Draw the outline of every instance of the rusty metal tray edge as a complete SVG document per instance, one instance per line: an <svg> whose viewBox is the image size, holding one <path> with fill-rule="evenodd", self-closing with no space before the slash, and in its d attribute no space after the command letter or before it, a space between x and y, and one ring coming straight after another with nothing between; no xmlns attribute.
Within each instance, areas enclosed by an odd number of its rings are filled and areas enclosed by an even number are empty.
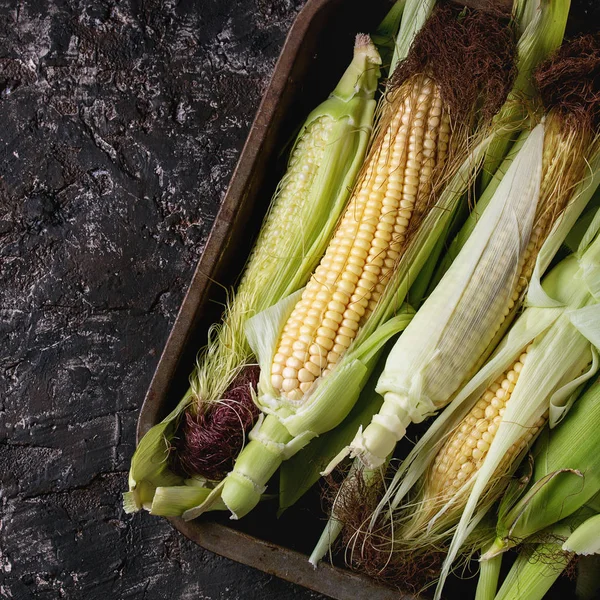
<svg viewBox="0 0 600 600"><path fill-rule="evenodd" d="M159 420L164 400L191 327L204 300L210 280L219 267L224 250L231 241L230 233L237 217L237 210L244 200L244 192L265 142L268 126L276 114L279 102L288 82L288 74L301 49L302 43L312 21L324 7L340 0L308 0L292 25L246 141L220 209L154 374L139 415L137 430L137 442ZM186 522L177 518L169 518L169 522L180 532L207 550L340 600L355 599L399 600L412 598L380 584L368 577L326 564L314 569L303 554L249 535L220 524L207 521Z"/></svg>

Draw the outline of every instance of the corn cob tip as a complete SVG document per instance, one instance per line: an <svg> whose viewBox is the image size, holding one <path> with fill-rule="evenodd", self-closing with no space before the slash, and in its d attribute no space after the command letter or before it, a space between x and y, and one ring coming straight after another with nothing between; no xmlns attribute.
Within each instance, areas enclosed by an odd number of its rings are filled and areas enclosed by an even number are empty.
<svg viewBox="0 0 600 600"><path fill-rule="evenodd" d="M259 411L253 400L253 394L257 388L260 370L257 365L246 365L234 379L224 393L221 399L199 404L199 409L196 413L190 410L185 412L179 424L177 433L172 440L173 447L176 451L170 454L170 465L173 471L184 476L200 475L209 480L219 481L232 469L235 458L241 451L246 440L246 435L254 425L259 415Z"/></svg>
<svg viewBox="0 0 600 600"><path fill-rule="evenodd" d="M378 65L382 63L380 55L370 37L368 34L358 33L355 38L354 55L355 56L362 54L366 56L368 62Z"/></svg>

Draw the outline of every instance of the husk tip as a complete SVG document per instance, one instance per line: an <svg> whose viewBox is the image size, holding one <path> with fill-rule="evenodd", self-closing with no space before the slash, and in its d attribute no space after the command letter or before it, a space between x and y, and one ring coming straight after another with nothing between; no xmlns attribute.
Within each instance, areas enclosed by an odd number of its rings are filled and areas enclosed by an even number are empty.
<svg viewBox="0 0 600 600"><path fill-rule="evenodd" d="M479 561L486 561L491 559L503 553L509 549L509 547L502 538L496 538L496 539L487 551L480 557Z"/></svg>
<svg viewBox="0 0 600 600"><path fill-rule="evenodd" d="M131 514L137 512L142 508L137 499L135 491L129 491L123 493L123 508L126 514Z"/></svg>
<svg viewBox="0 0 600 600"><path fill-rule="evenodd" d="M378 51L375 45L368 34L358 33L355 39L354 56L364 55L369 62L375 64L380 65L382 61Z"/></svg>

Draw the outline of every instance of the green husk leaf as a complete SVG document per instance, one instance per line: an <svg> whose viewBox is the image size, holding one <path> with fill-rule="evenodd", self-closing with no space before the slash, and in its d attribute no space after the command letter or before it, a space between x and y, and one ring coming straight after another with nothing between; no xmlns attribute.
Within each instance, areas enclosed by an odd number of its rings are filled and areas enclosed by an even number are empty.
<svg viewBox="0 0 600 600"><path fill-rule="evenodd" d="M436 274L437 265L445 248L448 237L448 231L453 224L449 222L444 231L439 237L428 259L415 280L408 293L408 300L412 306L418 310L431 291L436 286L431 287L431 283Z"/></svg>
<svg viewBox="0 0 600 600"><path fill-rule="evenodd" d="M275 304L246 321L245 332L247 340L256 358L261 370L261 380L265 386L270 386L269 380L264 374L270 372L270 367L276 342L285 323L304 290L302 288L279 301Z"/></svg>
<svg viewBox="0 0 600 600"><path fill-rule="evenodd" d="M436 0L406 0L399 32L397 37L389 71L391 75L394 71L398 63L406 58L415 37L429 17L436 3Z"/></svg>
<svg viewBox="0 0 600 600"><path fill-rule="evenodd" d="M594 340L589 338L597 337L600 342L600 336L594 335L598 328L598 323L594 322L587 324L582 324L579 328L573 320L579 311L570 314L572 324L579 330L582 335L592 342L591 353L591 364L588 370L579 376L568 382L552 394L549 401L549 424L550 428L555 428L566 415L579 395L583 385L593 377L597 373L599 364L598 353L594 345ZM593 306L595 314L600 318L600 307Z"/></svg>
<svg viewBox="0 0 600 600"><path fill-rule="evenodd" d="M588 519L575 530L563 544L562 549L567 552L572 552L581 555L585 555L600 554L600 513Z"/></svg>
<svg viewBox="0 0 600 600"><path fill-rule="evenodd" d="M561 551L560 543L549 542L536 546L535 550L526 549L521 552L494 600L542 600L551 587L571 560L571 556Z"/></svg>
<svg viewBox="0 0 600 600"><path fill-rule="evenodd" d="M502 180L519 153L526 141L530 133L530 130L524 130L519 136L504 159L495 172L492 178L479 198L459 232L452 241L440 264L437 269L431 285L430 290L434 289L457 256L469 238L475 227L497 190Z"/></svg>
<svg viewBox="0 0 600 600"><path fill-rule="evenodd" d="M309 445L283 464L280 470L280 514L300 499L319 479L323 471L334 456L352 440L358 428L366 426L374 413L379 410L383 400L374 390L376 379L381 369L374 372L351 412L339 426L312 441Z"/></svg>
<svg viewBox="0 0 600 600"><path fill-rule="evenodd" d="M184 478L173 473L168 467L168 460L170 448L169 440L175 431L177 419L191 402L192 393L190 389L173 411L162 421L150 429L142 438L132 458L129 474L129 491L123 494L124 509L126 513L134 512L143 508L150 508L156 487L178 485L182 483Z"/></svg>
<svg viewBox="0 0 600 600"><path fill-rule="evenodd" d="M584 235L588 229L596 215L597 212L600 207L600 190L597 188L593 195L584 212L575 223L565 238L564 243L565 248L572 253L577 252L578 249Z"/></svg>
<svg viewBox="0 0 600 600"><path fill-rule="evenodd" d="M497 537L487 551L482 557L483 561L490 560L506 551L517 543L511 541L509 546L505 540L513 535L513 528L518 522L530 503L542 492L545 486L549 486L557 477L562 479L566 476L583 478L583 474L579 471L565 468L549 473L539 480L535 482L532 486L518 501L518 505L514 502L518 499L513 496L510 500L513 502L513 507L505 506L500 510L499 517L499 521L506 523L511 523L503 538ZM503 497L502 504L506 504L507 499Z"/></svg>
<svg viewBox="0 0 600 600"><path fill-rule="evenodd" d="M480 562L480 569L477 587L476 589L475 600L494 600L496 595L502 562L502 555L498 555L492 559Z"/></svg>
<svg viewBox="0 0 600 600"><path fill-rule="evenodd" d="M567 236L596 192L600 183L600 152L593 157L585 177L578 185L572 195L572 199L559 220L555 224L551 232L540 249L529 285L527 296L525 304L535 306L555 306L556 302L546 294L541 283L541 278L550 265L554 257ZM588 240L582 239L583 246L587 247L591 238L595 237L596 232L595 228L590 226L586 234ZM597 215L594 220L598 219Z"/></svg>
<svg viewBox="0 0 600 600"><path fill-rule="evenodd" d="M391 64L396 45L396 39L406 4L406 0L397 0L371 37L377 48L381 57L382 63L382 70L387 70L388 66L393 71Z"/></svg>
<svg viewBox="0 0 600 600"><path fill-rule="evenodd" d="M150 510L151 514L168 517L179 517L191 506L198 505L205 501L212 489L195 486L184 486L157 487L155 492Z"/></svg>
<svg viewBox="0 0 600 600"><path fill-rule="evenodd" d="M567 417L556 429L539 438L534 447L534 474L529 489L508 511L506 507L497 522L497 546L500 551L504 551L527 537L572 514L600 492L600 458L597 448L600 443L600 383L594 383L574 405Z"/></svg>
<svg viewBox="0 0 600 600"><path fill-rule="evenodd" d="M581 541L581 547L585 550L591 548L596 544L588 536L594 528L593 522L587 529L586 524L594 519L593 512L588 506L583 506L577 512L545 529L540 535L543 542L534 547L526 544L510 571L497 595L495 600L520 600L524 598L531 600L542 600L547 592L573 558L575 552L565 549L571 539L577 544Z"/></svg>

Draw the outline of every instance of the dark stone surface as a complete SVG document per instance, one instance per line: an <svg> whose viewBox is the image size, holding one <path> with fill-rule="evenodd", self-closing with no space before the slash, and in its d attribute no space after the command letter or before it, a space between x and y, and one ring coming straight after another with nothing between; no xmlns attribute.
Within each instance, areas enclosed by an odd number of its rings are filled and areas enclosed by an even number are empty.
<svg viewBox="0 0 600 600"><path fill-rule="evenodd" d="M165 521L144 514L125 516L120 501L134 444L138 409L200 253L284 37L303 0L129 0L122 2L83 0L0 0L0 479L0 597L14 599L207 599L318 598L315 594L205 552L172 530ZM588 23L598 16L593 0L578 0Z"/></svg>
<svg viewBox="0 0 600 600"><path fill-rule="evenodd" d="M128 464L134 448L136 418L147 386L208 233L279 50L302 0L215 0L96 2L89 0L0 0L0 396L0 597L16 599L200 599L317 598L315 594L205 552L172 530L165 521L142 514L128 517L121 509L120 494L126 488Z"/></svg>

